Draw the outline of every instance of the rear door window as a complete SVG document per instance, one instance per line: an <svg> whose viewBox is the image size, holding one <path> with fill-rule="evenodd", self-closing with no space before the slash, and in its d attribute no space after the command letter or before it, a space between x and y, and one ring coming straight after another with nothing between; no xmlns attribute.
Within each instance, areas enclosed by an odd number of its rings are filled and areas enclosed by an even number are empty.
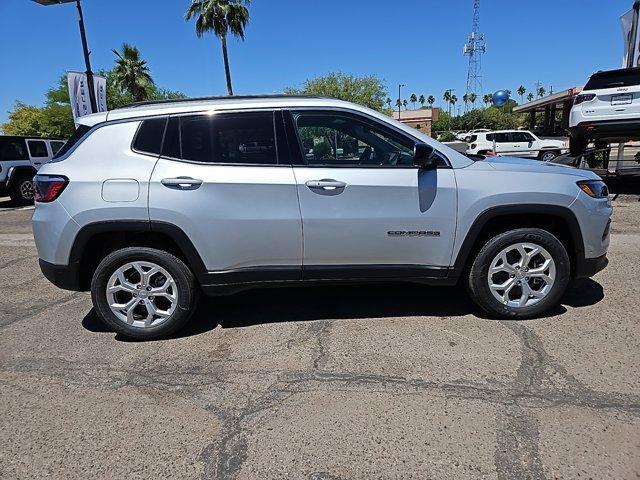
<svg viewBox="0 0 640 480"><path fill-rule="evenodd" d="M232 164L272 165L277 164L276 137L274 127L273 112L248 112L210 115L174 117L170 119L165 135L162 151L163 156L203 163Z"/></svg>
<svg viewBox="0 0 640 480"><path fill-rule="evenodd" d="M30 154L32 158L45 158L49 156L46 144L46 142L42 140L28 140L27 142Z"/></svg>
<svg viewBox="0 0 640 480"><path fill-rule="evenodd" d="M21 160L28 160L29 158L27 152L25 141L23 139L15 138L0 138L0 161Z"/></svg>

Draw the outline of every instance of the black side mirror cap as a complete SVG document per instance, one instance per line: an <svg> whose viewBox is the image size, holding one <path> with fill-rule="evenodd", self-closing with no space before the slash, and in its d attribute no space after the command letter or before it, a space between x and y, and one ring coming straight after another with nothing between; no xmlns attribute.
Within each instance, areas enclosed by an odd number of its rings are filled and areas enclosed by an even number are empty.
<svg viewBox="0 0 640 480"><path fill-rule="evenodd" d="M430 169L436 167L436 159L435 152L434 148L430 145L425 143L416 143L414 147L414 166L424 169Z"/></svg>

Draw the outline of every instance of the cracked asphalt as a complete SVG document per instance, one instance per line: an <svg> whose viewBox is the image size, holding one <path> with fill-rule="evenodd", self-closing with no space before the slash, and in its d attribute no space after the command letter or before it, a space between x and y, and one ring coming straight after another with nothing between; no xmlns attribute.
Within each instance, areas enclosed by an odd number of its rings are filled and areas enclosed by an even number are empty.
<svg viewBox="0 0 640 480"><path fill-rule="evenodd" d="M40 275L30 227L31 210L17 209L0 199L0 478L176 478L243 479L289 478L324 479L640 479L640 233L640 203L636 197L616 199L609 267L594 278L574 284L558 309L543 319L505 323L484 318L461 290L410 285L350 286L255 291L204 301L189 327L172 339L145 343L126 342L105 328L94 315L88 294L57 290Z"/></svg>

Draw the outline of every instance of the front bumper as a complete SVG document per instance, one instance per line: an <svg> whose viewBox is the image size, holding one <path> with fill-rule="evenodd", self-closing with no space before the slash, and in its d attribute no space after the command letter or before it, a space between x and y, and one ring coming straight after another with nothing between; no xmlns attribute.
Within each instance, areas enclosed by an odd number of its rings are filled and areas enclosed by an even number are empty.
<svg viewBox="0 0 640 480"><path fill-rule="evenodd" d="M612 140L621 140L640 139L640 117L635 119L613 120L598 120L581 122L570 128L570 133L571 137L582 137L594 140L601 140L605 139Z"/></svg>
<svg viewBox="0 0 640 480"><path fill-rule="evenodd" d="M575 271L575 278L588 278L593 276L597 273L603 270L608 264L608 260L606 254L599 257L593 258L587 258L583 259L577 263Z"/></svg>
<svg viewBox="0 0 640 480"><path fill-rule="evenodd" d="M52 283L59 288L67 290L78 291L82 291L80 283L80 266L78 262L73 262L68 265L58 265L47 262L41 259L39 259L40 268L45 277Z"/></svg>

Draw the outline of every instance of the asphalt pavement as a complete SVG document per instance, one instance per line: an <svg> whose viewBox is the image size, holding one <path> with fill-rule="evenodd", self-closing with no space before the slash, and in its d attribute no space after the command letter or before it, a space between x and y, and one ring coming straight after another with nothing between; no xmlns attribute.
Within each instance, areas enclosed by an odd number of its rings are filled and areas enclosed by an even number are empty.
<svg viewBox="0 0 640 480"><path fill-rule="evenodd" d="M575 283L559 307L543 319L515 322L485 319L461 289L398 285L274 289L249 292L204 301L188 328L171 339L145 343L124 341L99 322L92 309L89 294L56 290L40 273L30 227L31 210L0 202L0 478L181 478L260 479L280 478L333 479L407 478L430 479L638 479L640 470L640 206L636 196L616 199L609 267L592 279Z"/></svg>

